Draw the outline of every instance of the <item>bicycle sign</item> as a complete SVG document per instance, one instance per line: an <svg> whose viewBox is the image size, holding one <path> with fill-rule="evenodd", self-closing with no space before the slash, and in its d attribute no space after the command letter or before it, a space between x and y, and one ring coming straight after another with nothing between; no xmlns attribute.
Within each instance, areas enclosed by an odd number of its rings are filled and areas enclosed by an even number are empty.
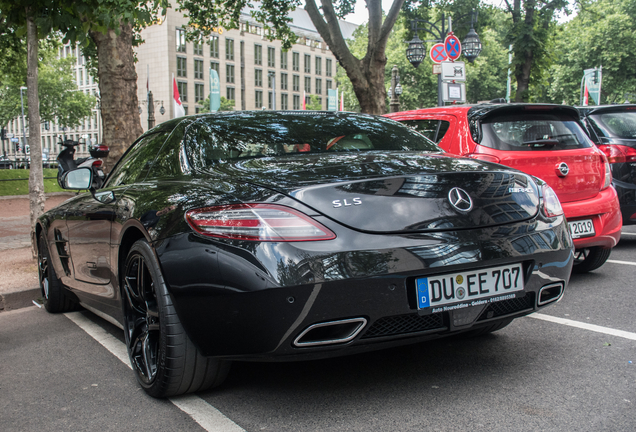
<svg viewBox="0 0 636 432"><path fill-rule="evenodd" d="M447 55L450 60L455 60L459 58L461 54L461 44L458 38L452 34L449 34L446 38L444 43L444 47Z"/></svg>

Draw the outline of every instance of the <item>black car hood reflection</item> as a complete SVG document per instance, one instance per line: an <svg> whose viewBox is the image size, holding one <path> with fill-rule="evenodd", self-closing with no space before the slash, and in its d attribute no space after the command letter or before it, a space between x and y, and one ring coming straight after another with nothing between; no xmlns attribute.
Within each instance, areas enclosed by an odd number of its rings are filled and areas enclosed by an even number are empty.
<svg viewBox="0 0 636 432"><path fill-rule="evenodd" d="M437 154L374 151L346 154L314 154L256 158L218 163L213 167L214 177L221 175L231 181L247 182L292 197L322 214L348 227L367 232L388 233L404 233L489 227L532 218L538 213L539 199L536 183L524 173L513 173L498 166L468 159L452 158ZM449 197L450 190L457 187L467 192L472 201L472 208L466 212L452 206Z"/></svg>

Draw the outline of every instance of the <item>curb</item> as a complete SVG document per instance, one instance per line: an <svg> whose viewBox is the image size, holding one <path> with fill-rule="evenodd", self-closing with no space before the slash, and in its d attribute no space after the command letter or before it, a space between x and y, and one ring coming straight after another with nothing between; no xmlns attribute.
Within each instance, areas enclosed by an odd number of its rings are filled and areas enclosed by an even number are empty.
<svg viewBox="0 0 636 432"><path fill-rule="evenodd" d="M41 297L40 288L34 288L26 290L8 293L0 294L0 312L13 310L31 306L33 305L33 301Z"/></svg>

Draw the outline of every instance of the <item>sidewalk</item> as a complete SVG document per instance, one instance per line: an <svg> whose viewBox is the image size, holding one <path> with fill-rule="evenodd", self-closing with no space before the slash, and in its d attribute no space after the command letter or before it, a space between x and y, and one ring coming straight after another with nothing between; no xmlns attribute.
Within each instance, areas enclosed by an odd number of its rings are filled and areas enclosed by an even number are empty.
<svg viewBox="0 0 636 432"><path fill-rule="evenodd" d="M30 235L29 196L9 196L0 198L0 312L32 305L32 300L40 298L37 267L37 261L32 257ZM49 210L75 194L63 192L48 194L46 196L45 210Z"/></svg>

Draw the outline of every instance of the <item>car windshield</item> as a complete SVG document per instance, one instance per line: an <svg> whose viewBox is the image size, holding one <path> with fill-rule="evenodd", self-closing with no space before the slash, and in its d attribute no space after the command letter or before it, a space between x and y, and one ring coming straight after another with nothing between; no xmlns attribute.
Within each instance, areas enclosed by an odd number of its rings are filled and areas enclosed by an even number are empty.
<svg viewBox="0 0 636 432"><path fill-rule="evenodd" d="M529 113L525 112L521 114L499 115L486 119L482 125L483 138L480 144L495 149L513 151L542 150L558 150L584 148L591 147L591 142L578 122L567 116L544 113Z"/></svg>
<svg viewBox="0 0 636 432"><path fill-rule="evenodd" d="M184 143L191 161L195 167L202 168L215 163L236 159L272 157L286 157L303 154L343 152L394 151L410 151L439 152L443 151L427 138L409 128L387 119L365 115L308 114L264 113L256 112L227 115L212 115L199 118L188 127L184 136Z"/></svg>
<svg viewBox="0 0 636 432"><path fill-rule="evenodd" d="M610 137L626 139L632 139L636 138L636 111L631 111L627 112L619 112L595 114L590 116L594 121L604 137Z"/></svg>

